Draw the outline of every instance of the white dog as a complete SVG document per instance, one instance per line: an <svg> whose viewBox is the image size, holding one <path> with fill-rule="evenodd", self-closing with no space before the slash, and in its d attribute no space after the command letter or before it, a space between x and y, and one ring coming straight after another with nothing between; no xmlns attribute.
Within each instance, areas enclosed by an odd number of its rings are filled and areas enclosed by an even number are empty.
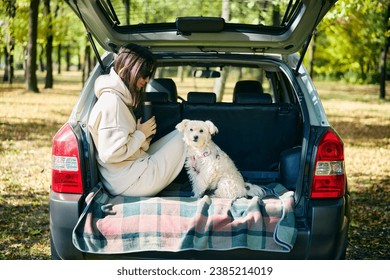
<svg viewBox="0 0 390 280"><path fill-rule="evenodd" d="M245 182L242 176L228 155L219 148L211 139L214 134L218 132L217 127L210 121L198 121L185 119L175 127L178 131L183 132L183 139L187 147L187 153L185 165L193 188L194 197L200 197L204 195L206 191L214 191L214 197L229 198L249 197L258 196L262 199L266 194L265 190L258 186Z"/></svg>

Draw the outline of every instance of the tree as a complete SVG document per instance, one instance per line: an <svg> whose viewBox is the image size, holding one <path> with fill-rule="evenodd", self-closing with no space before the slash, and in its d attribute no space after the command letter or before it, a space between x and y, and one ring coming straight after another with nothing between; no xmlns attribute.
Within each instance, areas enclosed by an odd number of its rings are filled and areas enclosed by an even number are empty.
<svg viewBox="0 0 390 280"><path fill-rule="evenodd" d="M87 80L92 69L91 50L91 48L89 44L87 43L85 47L84 56L84 61L82 69L82 83L84 84Z"/></svg>
<svg viewBox="0 0 390 280"><path fill-rule="evenodd" d="M385 43L381 53L380 66L380 72L381 70L380 79L380 93L379 95L380 99L385 99L386 93L386 85L387 69L386 65L387 61L387 53L389 52L390 42L390 33L389 35L390 29L389 21L390 19L390 3L389 5L388 3L386 16L384 21L387 27Z"/></svg>
<svg viewBox="0 0 390 280"><path fill-rule="evenodd" d="M77 62L74 62L75 64L79 64L79 59L80 51L85 49L85 29L79 18L76 15L64 2L63 0L56 0L56 7L54 10L53 27L53 31L54 39L53 46L57 48L57 57L56 59L58 68L57 73L60 74L62 69L63 62L67 63L66 64L66 69L70 69L71 62L73 64L73 58L77 58Z"/></svg>
<svg viewBox="0 0 390 280"><path fill-rule="evenodd" d="M123 3L125 7L125 11L126 25L129 25L130 23L130 3L129 1L131 0L123 0Z"/></svg>
<svg viewBox="0 0 390 280"><path fill-rule="evenodd" d="M8 81L10 85L13 83L14 73L14 58L15 42L13 28L13 24L12 24L16 14L16 1L14 0L4 1L5 8L5 12L8 18L8 34L4 34L4 38L6 38L4 47L5 61L5 72L3 77L3 81ZM8 47L6 46L8 42Z"/></svg>
<svg viewBox="0 0 390 280"><path fill-rule="evenodd" d="M53 43L53 25L51 12L50 5L50 0L44 0L44 13L47 20L47 30L45 51L46 55L46 71L45 88L53 88L53 63L52 59Z"/></svg>
<svg viewBox="0 0 390 280"><path fill-rule="evenodd" d="M37 46L38 28L38 24L39 0L31 0L29 8L29 41L27 47L27 57L26 80L27 84L26 89L33 92L37 93L39 92L37 84L37 78L36 73L37 67L36 63L37 53Z"/></svg>
<svg viewBox="0 0 390 280"><path fill-rule="evenodd" d="M78 64L80 53L80 49L84 49L84 41L77 38L84 38L85 31L80 21L74 13L66 4L64 0L43 0L41 7L37 1L16 0L0 0L0 52L2 59L5 63L3 79L12 83L14 67L23 67L25 71L26 88L31 87L35 92L39 86L32 86L38 83L34 82L36 79L36 72L37 53L41 53L39 57L43 67L41 69L46 71L45 88L53 87L54 82L53 75L53 66L58 63L58 69L61 70L61 62L65 60L65 52L60 52L65 48L69 49L68 56L68 66L74 63L76 56ZM31 11L30 7L37 7L38 14L34 14L34 18L38 17L38 22L34 19L37 24L38 32L32 30L36 28L30 23L33 15ZM60 55L57 62L53 62L53 53L54 49ZM34 35L37 39L30 40L30 35ZM36 67L32 71L29 67Z"/></svg>
<svg viewBox="0 0 390 280"><path fill-rule="evenodd" d="M389 0L380 0L376 1L366 0L344 0L336 3L334 8L330 11L318 26L318 35L316 43L316 61L315 72L326 77L339 79L343 79L349 82L360 83L379 83L379 73L380 53L385 43L385 36L387 28L387 21L377 19L386 18L387 8L390 2Z"/></svg>
<svg viewBox="0 0 390 280"><path fill-rule="evenodd" d="M215 92L217 97L217 101L222 101L224 91L227 78L227 77L229 73L229 69L226 67L223 69L221 69L221 77L215 80L214 87L213 91ZM229 5L230 0L223 0L222 3L222 13L221 17L225 19L226 22L228 22L230 18L230 10Z"/></svg>

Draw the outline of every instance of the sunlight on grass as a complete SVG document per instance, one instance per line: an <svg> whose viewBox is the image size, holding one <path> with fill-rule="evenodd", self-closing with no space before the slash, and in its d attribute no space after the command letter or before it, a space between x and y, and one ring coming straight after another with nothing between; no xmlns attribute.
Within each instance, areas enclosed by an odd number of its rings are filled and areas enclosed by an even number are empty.
<svg viewBox="0 0 390 280"><path fill-rule="evenodd" d="M82 88L81 83L75 82L79 77L79 73L66 72L61 77L61 84L55 84L54 89L42 89L42 84L39 85L41 93L37 94L25 92L23 84L17 83L11 86L4 84L0 84L0 211L0 259L50 259L48 198L51 175L51 140L58 129L66 122Z"/></svg>

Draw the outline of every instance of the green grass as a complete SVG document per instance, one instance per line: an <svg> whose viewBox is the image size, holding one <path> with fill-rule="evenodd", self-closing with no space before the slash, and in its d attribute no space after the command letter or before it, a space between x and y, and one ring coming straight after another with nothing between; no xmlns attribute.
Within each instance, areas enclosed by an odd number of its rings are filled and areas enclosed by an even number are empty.
<svg viewBox="0 0 390 280"><path fill-rule="evenodd" d="M0 83L0 259L50 259L48 198L51 172L51 139L62 124L66 122L81 90L80 72L65 72L60 76L56 76L54 89L44 90L41 76L39 86L41 94L25 93L20 74L13 87ZM389 259L388 247L390 232L389 226L390 178L390 101L378 101L378 87L320 82L316 84L331 124L335 127L345 142L346 169L353 202L350 238L347 254L347 259ZM390 98L390 91L386 100Z"/></svg>

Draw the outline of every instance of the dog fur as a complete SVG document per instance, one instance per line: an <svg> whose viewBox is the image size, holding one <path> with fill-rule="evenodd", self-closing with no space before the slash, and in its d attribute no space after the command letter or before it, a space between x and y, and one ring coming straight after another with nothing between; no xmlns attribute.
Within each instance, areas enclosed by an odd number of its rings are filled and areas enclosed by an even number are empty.
<svg viewBox="0 0 390 280"><path fill-rule="evenodd" d="M263 198L266 194L265 190L258 186L245 182L242 176L228 155L217 146L212 140L212 135L218 132L217 127L210 121L202 121L185 119L176 126L177 130L183 133L183 139L186 145L186 161L185 166L191 182L194 195L194 197L201 197L206 193L213 193L213 197L228 198L250 197L257 196Z"/></svg>

